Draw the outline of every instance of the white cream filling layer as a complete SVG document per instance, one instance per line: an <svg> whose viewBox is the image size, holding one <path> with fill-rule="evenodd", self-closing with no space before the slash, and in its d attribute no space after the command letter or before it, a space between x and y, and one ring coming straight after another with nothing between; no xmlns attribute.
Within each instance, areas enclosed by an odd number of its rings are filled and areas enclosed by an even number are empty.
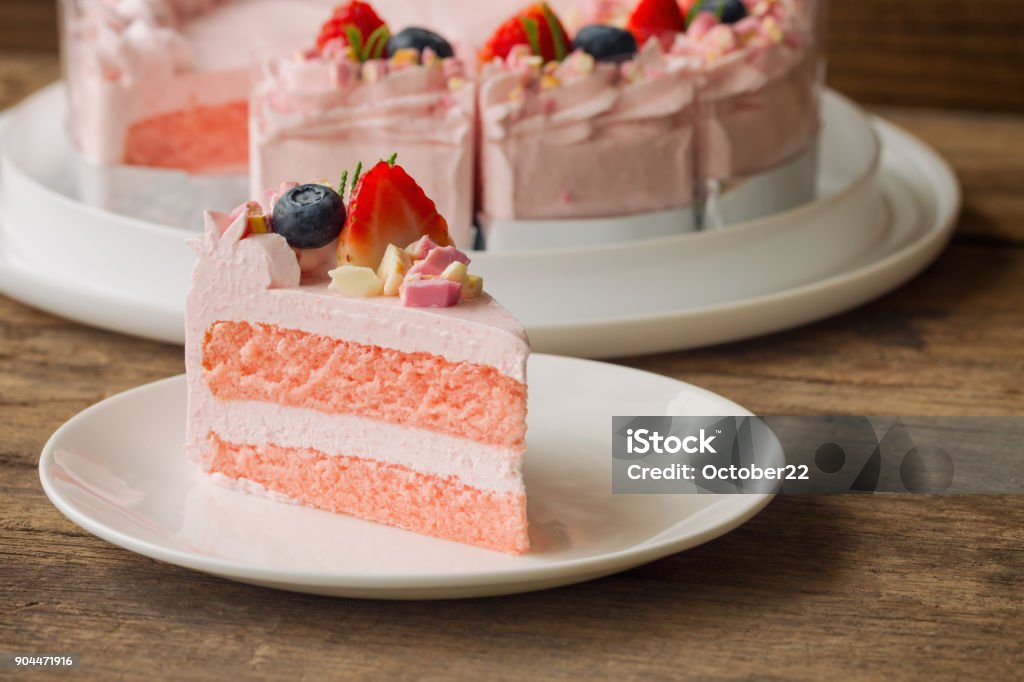
<svg viewBox="0 0 1024 682"><path fill-rule="evenodd" d="M271 403L247 401L222 401L214 397L205 386L193 385L194 404L190 405L195 428L190 431L191 437L201 442L189 443L193 452L202 452L206 435L212 431L223 440L233 444L258 446L268 444L289 448L310 448L332 456L343 455L403 466L416 471L445 478L455 476L464 484L481 490L524 493L521 470L523 453L516 449L488 445L421 429L389 424L381 421L350 415L328 414L305 408L286 407Z"/></svg>

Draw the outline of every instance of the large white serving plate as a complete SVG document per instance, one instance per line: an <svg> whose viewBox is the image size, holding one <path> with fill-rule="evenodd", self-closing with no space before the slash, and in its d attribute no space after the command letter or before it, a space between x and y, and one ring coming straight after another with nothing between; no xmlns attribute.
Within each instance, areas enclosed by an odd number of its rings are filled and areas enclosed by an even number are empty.
<svg viewBox="0 0 1024 682"><path fill-rule="evenodd" d="M588 580L632 567L704 543L742 524L768 504L772 495L616 495L611 493L612 415L749 415L747 411L723 397L685 383L641 371L584 360L534 354L530 359L529 426L525 471L533 550L520 558L329 513L279 502L218 486L185 459L186 386L184 375L150 384L107 399L77 415L55 432L44 448L39 466L42 484L51 501L73 522L111 543L158 560L249 583L327 595L397 599L473 597L529 591Z"/></svg>
<svg viewBox="0 0 1024 682"><path fill-rule="evenodd" d="M959 204L959 189L948 166L926 146L887 123L868 119L850 102L831 92L825 96L819 200L798 209L721 229L601 247L474 255L474 268L485 276L487 287L525 324L536 350L594 358L679 349L738 339L783 329L843 311L901 285L936 257L948 239ZM58 88L37 95L17 110L4 135L0 181L0 290L25 302L78 321L139 336L180 343L183 336L183 300L194 255L183 244L183 231L124 217L85 205L73 197L73 151L62 130L63 103Z"/></svg>

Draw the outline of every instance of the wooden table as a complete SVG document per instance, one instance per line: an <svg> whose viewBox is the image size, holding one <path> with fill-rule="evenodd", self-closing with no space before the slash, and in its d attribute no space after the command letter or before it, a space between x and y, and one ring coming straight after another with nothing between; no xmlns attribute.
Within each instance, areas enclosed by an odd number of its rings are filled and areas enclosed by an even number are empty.
<svg viewBox="0 0 1024 682"><path fill-rule="evenodd" d="M319 598L245 586L158 563L109 545L74 526L50 505L39 486L36 465L45 438L71 415L106 396L183 370L181 349L85 328L0 297L0 576L0 652L38 650L82 653L81 677L104 680L161 677L179 679L371 677L548 678L928 678L1019 679L1024 668L1024 496L873 497L869 496L782 496L743 528L703 546L609 578L545 593L445 603L391 603ZM837 318L770 337L711 349L620 360L624 364L695 382L764 414L1020 415L1024 410L1024 118L889 110L890 117L935 144L955 165L966 187L966 205L957 242L920 278L888 297ZM52 57L0 57L0 106L8 105L57 74Z"/></svg>

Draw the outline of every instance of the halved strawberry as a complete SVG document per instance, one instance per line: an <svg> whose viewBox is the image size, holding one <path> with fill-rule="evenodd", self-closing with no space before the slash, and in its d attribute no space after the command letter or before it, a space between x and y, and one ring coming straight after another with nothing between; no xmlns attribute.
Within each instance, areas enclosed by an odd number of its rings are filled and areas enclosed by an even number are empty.
<svg viewBox="0 0 1024 682"><path fill-rule="evenodd" d="M570 42L560 20L545 1L530 6L501 24L479 53L479 59L483 64L497 57L503 58L507 57L512 48L521 44L529 46L533 54L541 56L545 61L555 60L560 61L566 56Z"/></svg>
<svg viewBox="0 0 1024 682"><path fill-rule="evenodd" d="M435 204L409 174L400 166L382 160L360 177L352 191L347 218L339 240L338 262L377 269L389 244L403 248L425 235L441 246L453 246L446 220L438 212Z"/></svg>
<svg viewBox="0 0 1024 682"><path fill-rule="evenodd" d="M369 58L379 57L385 48L390 35L386 24L376 13L370 4L357 0L350 0L350 2L336 7L331 17L323 25L317 39L317 47L321 52L328 42L337 39L352 47L357 59L364 61Z"/></svg>
<svg viewBox="0 0 1024 682"><path fill-rule="evenodd" d="M675 34L686 31L685 18L676 0L641 0L630 16L627 23L627 29L632 32L637 42L638 46L642 47L651 36L657 37L664 47L668 48L674 40Z"/></svg>

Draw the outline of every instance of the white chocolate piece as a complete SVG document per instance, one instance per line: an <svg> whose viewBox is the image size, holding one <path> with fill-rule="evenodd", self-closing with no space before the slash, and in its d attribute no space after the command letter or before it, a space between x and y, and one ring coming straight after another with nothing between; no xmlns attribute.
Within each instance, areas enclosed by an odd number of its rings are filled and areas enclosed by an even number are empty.
<svg viewBox="0 0 1024 682"><path fill-rule="evenodd" d="M396 273L392 273L385 278L383 288L383 296L399 296L401 286L405 278L405 274Z"/></svg>
<svg viewBox="0 0 1024 682"><path fill-rule="evenodd" d="M387 248L380 264L377 269L377 275L382 281L386 282L390 276L395 274L404 275L412 265L412 259L405 251L393 244L389 244Z"/></svg>
<svg viewBox="0 0 1024 682"><path fill-rule="evenodd" d="M328 273L332 280L329 288L349 297L355 297L359 298L377 296L381 294L383 289L383 282L371 268L346 264L332 270Z"/></svg>
<svg viewBox="0 0 1024 682"><path fill-rule="evenodd" d="M454 261L449 264L441 274L440 277L456 282L463 283L465 282L468 276L467 266L463 263L459 261Z"/></svg>
<svg viewBox="0 0 1024 682"><path fill-rule="evenodd" d="M467 274L466 278L462 282L461 295L463 299L468 300L478 298L483 292L483 279L479 275Z"/></svg>

